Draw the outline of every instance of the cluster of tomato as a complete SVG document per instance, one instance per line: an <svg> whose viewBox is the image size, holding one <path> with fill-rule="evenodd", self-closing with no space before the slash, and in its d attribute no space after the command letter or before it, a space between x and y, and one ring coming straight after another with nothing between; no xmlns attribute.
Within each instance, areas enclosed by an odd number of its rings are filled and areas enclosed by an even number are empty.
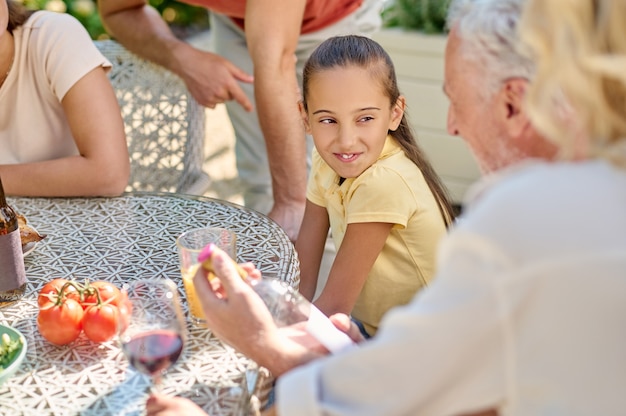
<svg viewBox="0 0 626 416"><path fill-rule="evenodd" d="M38 329L43 337L50 342L57 345L65 345L75 340L83 331L88 339L97 343L105 342L113 338L121 327L125 327L130 319L131 305L127 298L126 293L111 283L104 281L99 281L79 283L75 281L61 278L57 278L47 283L41 290L38 297L39 312L37 320Z"/></svg>

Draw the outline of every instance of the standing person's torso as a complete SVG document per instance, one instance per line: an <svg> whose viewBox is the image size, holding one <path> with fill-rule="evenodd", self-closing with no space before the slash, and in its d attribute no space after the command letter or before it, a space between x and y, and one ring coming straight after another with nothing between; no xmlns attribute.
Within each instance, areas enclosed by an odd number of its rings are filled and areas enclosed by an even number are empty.
<svg viewBox="0 0 626 416"><path fill-rule="evenodd" d="M363 0L307 0L302 22L301 33L310 33L330 25L349 15L361 6ZM236 22L239 26L243 28L245 23L244 20L246 8L246 0L186 0L187 3L205 7L212 12L222 14L228 16Z"/></svg>
<svg viewBox="0 0 626 416"><path fill-rule="evenodd" d="M13 67L7 79L0 89L0 101L2 108L0 115L0 164L24 163L48 160L78 154L76 146L61 103L62 99L72 86L85 75L98 66L110 67L110 63L99 53L83 26L71 15L41 11L32 15L25 24L14 30L15 52Z"/></svg>

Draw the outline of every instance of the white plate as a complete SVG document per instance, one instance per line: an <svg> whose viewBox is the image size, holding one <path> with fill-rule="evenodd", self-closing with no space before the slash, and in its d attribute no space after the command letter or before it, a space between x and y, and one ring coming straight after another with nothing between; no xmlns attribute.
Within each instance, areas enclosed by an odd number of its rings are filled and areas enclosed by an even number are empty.
<svg viewBox="0 0 626 416"><path fill-rule="evenodd" d="M39 242L31 242L24 245L22 245L23 255L25 257L33 251L36 247L38 243ZM37 231L35 228L31 226L36 233Z"/></svg>

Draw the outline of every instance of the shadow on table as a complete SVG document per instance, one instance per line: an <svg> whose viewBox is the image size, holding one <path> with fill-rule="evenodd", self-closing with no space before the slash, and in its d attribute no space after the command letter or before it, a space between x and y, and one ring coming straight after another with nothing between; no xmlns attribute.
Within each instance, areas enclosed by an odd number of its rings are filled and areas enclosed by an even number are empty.
<svg viewBox="0 0 626 416"><path fill-rule="evenodd" d="M80 412L81 416L96 416L109 415L132 416L145 414L145 404L152 384L150 378L140 373L132 371L128 375L124 382L118 385L112 390L96 399L89 407ZM201 407L204 411L213 416L249 415L250 411L250 399L245 382L239 384L225 385L220 386L196 383L186 390L178 393L165 387L161 392L165 394L175 395L189 399Z"/></svg>
<svg viewBox="0 0 626 416"><path fill-rule="evenodd" d="M249 396L247 390L241 385L219 386L196 383L188 390L179 393L178 396L187 398L194 402L210 415L248 415L248 410ZM226 409L232 409L227 412Z"/></svg>
<svg viewBox="0 0 626 416"><path fill-rule="evenodd" d="M98 397L90 406L82 411L81 415L87 416L118 415L138 415L145 414L145 403L147 398L147 394L152 384L150 378L138 372L127 372L128 376L123 382L107 393Z"/></svg>

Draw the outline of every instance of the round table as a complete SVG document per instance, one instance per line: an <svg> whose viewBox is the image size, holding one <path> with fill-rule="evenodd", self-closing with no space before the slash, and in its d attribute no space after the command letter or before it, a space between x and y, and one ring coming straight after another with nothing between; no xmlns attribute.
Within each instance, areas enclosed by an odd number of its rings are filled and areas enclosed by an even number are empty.
<svg viewBox="0 0 626 416"><path fill-rule="evenodd" d="M27 217L28 223L47 236L25 259L28 289L23 299L0 310L0 323L14 327L25 335L28 345L26 358L17 373L0 387L0 414L43 414L120 415L141 414L144 410L150 380L132 369L115 341L98 344L91 343L83 334L71 344L61 347L54 346L42 338L37 329L37 293L45 283L54 278L107 280L122 288L124 283L140 278L170 278L177 284L184 312L188 314L175 241L179 234L193 228L217 225L237 232L237 260L253 262L263 272L277 276L296 288L299 282L299 263L293 245L279 226L264 215L234 204L209 198L176 194L135 193L113 198L10 198L8 203ZM183 355L163 379L162 392L190 398L213 416L247 414L251 397L265 395L269 382L256 382L258 372L253 362L222 343L205 328L195 326L187 319L188 336Z"/></svg>

